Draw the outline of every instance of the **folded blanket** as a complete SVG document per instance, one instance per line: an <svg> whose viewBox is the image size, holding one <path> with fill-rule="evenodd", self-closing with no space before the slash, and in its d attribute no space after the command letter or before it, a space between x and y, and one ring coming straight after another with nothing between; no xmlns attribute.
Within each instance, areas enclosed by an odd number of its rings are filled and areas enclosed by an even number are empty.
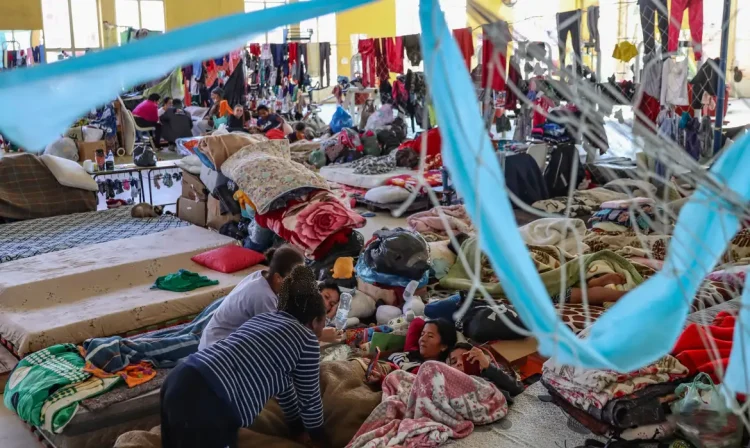
<svg viewBox="0 0 750 448"><path fill-rule="evenodd" d="M201 139L196 150L201 152L213 164L213 168L218 171L226 160L246 146L268 140L265 136L242 133L229 133L227 134L207 136Z"/></svg>
<svg viewBox="0 0 750 448"><path fill-rule="evenodd" d="M412 229L420 233L432 233L443 237L447 239L448 234L445 226L439 214L440 210L444 214L450 229L456 234L460 233L473 234L475 230L463 205L455 205L451 206L440 206L424 212L417 213L408 217L407 222Z"/></svg>
<svg viewBox="0 0 750 448"><path fill-rule="evenodd" d="M247 146L228 159L222 166L221 170L223 174L234 181L246 194L259 214L265 214L272 210L275 201L294 191L304 189L311 189L328 190L328 183L317 174L291 159L287 140L272 140Z"/></svg>
<svg viewBox="0 0 750 448"><path fill-rule="evenodd" d="M522 237L527 244L541 246L555 246L569 253L574 254L584 253L588 251L588 246L581 241L587 233L586 225L581 219L557 218L543 218L532 222L524 226L519 228Z"/></svg>
<svg viewBox="0 0 750 448"><path fill-rule="evenodd" d="M653 198L640 197L631 199L621 200L608 201L601 204L600 209L620 209L639 208L643 206L654 206L655 202Z"/></svg>
<svg viewBox="0 0 750 448"><path fill-rule="evenodd" d="M422 365L416 375L400 370L391 373L383 380L383 400L369 416L348 446L352 448L397 446L436 447L452 438L457 439L467 437L473 430L475 424L482 425L491 423L501 419L508 413L508 407L504 395L493 385L483 379L467 375L443 363L428 361Z"/></svg>
<svg viewBox="0 0 750 448"><path fill-rule="evenodd" d="M591 214L598 209L602 203L613 200L628 199L628 194L618 192L603 188L594 188L587 190L575 190L572 195L570 201L570 217L576 217ZM568 208L568 197L559 197L538 201L532 204L532 207L550 213L564 213Z"/></svg>
<svg viewBox="0 0 750 448"><path fill-rule="evenodd" d="M167 329L149 334L143 337L125 338L118 336L88 339L83 344L86 355L85 360L105 372L114 373L122 370L132 363L147 361L156 367L165 368L174 366L177 362L193 353L197 352L202 332L212 317L214 312L223 302L223 297L215 301L207 307L190 323L176 329Z"/></svg>

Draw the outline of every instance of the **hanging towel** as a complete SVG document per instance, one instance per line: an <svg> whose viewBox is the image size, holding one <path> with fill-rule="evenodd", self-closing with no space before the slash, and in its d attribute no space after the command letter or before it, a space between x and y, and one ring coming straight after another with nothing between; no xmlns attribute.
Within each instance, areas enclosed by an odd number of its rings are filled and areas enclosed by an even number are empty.
<svg viewBox="0 0 750 448"><path fill-rule="evenodd" d="M177 292L184 292L189 291L203 287L218 285L219 282L189 271L182 269L177 272L158 278L152 287L152 289L159 289Z"/></svg>
<svg viewBox="0 0 750 448"><path fill-rule="evenodd" d="M387 63L389 71L396 73L403 74L404 70L404 52L403 37L386 38L386 49Z"/></svg>
<svg viewBox="0 0 750 448"><path fill-rule="evenodd" d="M320 43L308 43L307 46L307 64L308 74L312 77L320 77Z"/></svg>

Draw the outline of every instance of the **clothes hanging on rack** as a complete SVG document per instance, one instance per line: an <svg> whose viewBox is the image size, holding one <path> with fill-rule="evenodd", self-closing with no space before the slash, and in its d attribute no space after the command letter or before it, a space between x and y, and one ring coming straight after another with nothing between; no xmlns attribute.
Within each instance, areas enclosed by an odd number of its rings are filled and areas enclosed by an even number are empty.
<svg viewBox="0 0 750 448"><path fill-rule="evenodd" d="M320 44L312 42L307 45L307 71L309 76L314 77L319 77L320 75L321 64L320 51ZM321 82L322 85L322 79Z"/></svg>
<svg viewBox="0 0 750 448"><path fill-rule="evenodd" d="M503 21L498 21L492 24L483 26L482 67L482 86L494 90L505 90L505 74L507 46L511 39L510 31L507 22Z"/></svg>
<svg viewBox="0 0 750 448"><path fill-rule="evenodd" d="M581 18L582 14L581 10L576 10L572 11L562 12L556 14L557 21L558 41L560 56L559 58L561 67L565 67L566 59L566 46L568 34L570 33L571 41L576 58L576 63L578 67L582 64L581 43Z"/></svg>
<svg viewBox="0 0 750 448"><path fill-rule="evenodd" d="M600 15L600 10L599 6L589 6L587 10L587 22L589 31L590 39L594 44L595 50L599 53L601 52L599 31L598 27Z"/></svg>
<svg viewBox="0 0 750 448"><path fill-rule="evenodd" d="M419 65L422 61L422 56L420 39L420 35L416 34L411 35L403 36L403 43L404 47L407 57L412 65L415 66Z"/></svg>
<svg viewBox="0 0 750 448"><path fill-rule="evenodd" d="M386 38L381 38L379 39L373 39L374 50L375 54L376 66L376 75L378 79L381 83L389 78L389 72L387 60L387 53Z"/></svg>
<svg viewBox="0 0 750 448"><path fill-rule="evenodd" d="M692 86L692 109L701 109L703 105L702 101L704 94L708 94L709 96L716 97L718 93L721 69L720 68L721 62L720 58L708 59L699 69L695 77L689 82Z"/></svg>
<svg viewBox="0 0 750 448"><path fill-rule="evenodd" d="M386 38L386 44L387 62L389 71L394 73L403 74L404 70L404 54L403 37Z"/></svg>
<svg viewBox="0 0 750 448"><path fill-rule="evenodd" d="M668 44L671 40L669 24L668 9L664 0L639 0L640 17L644 46L644 60L648 61L654 53L655 49L655 26L658 28L661 41L661 46L662 54L668 53ZM683 21L680 19L679 24Z"/></svg>
<svg viewBox="0 0 750 448"><path fill-rule="evenodd" d="M668 58L663 62L662 77L662 86L661 90L660 103L664 106L670 105L675 106L685 106L689 105L687 86L688 66L688 62L686 58L679 62L672 58Z"/></svg>
<svg viewBox="0 0 750 448"><path fill-rule="evenodd" d="M375 85L376 66L375 45L373 39L362 39L358 41L358 50L362 58L362 81L364 87L374 87Z"/></svg>
<svg viewBox="0 0 750 448"><path fill-rule="evenodd" d="M694 52L696 60L700 61L702 56L703 26L703 0L672 0L671 5L670 14L671 18L669 22L669 39L668 52L676 52L678 48L680 30L685 9L688 9L688 16L691 36L694 46Z"/></svg>
<svg viewBox="0 0 750 448"><path fill-rule="evenodd" d="M323 84L323 75L325 74L326 78L326 82L324 88L330 86L330 68L331 48L331 44L328 42L324 42L319 44L320 64L320 70L321 84Z"/></svg>
<svg viewBox="0 0 750 448"><path fill-rule="evenodd" d="M471 61L474 54L474 45L472 33L470 27L453 30L453 35L457 43L466 63L467 69L471 70Z"/></svg>

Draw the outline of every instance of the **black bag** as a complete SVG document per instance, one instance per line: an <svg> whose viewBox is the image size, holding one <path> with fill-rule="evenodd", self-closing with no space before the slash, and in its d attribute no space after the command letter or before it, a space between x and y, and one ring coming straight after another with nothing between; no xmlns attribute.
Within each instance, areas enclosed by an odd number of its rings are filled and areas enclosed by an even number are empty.
<svg viewBox="0 0 750 448"><path fill-rule="evenodd" d="M150 146L143 144L137 144L134 149L133 155L134 165L141 167L152 167L156 166L157 162L157 158L155 153Z"/></svg>
<svg viewBox="0 0 750 448"><path fill-rule="evenodd" d="M401 142L398 138L395 132L391 129L382 129L377 132L377 139L379 144L381 148L381 154L386 155L392 151L400 146Z"/></svg>
<svg viewBox="0 0 750 448"><path fill-rule="evenodd" d="M373 240L368 244L363 253L365 263L378 273L397 275L412 280L420 280L430 268L429 250L426 241L415 233L401 228L397 228L392 230L384 229L375 232Z"/></svg>
<svg viewBox="0 0 750 448"><path fill-rule="evenodd" d="M483 299L475 297L471 306L462 319L464 335L476 342L481 343L500 340L513 340L522 339L527 337L516 332L509 326L505 322L494 310L484 303ZM514 311L502 305L498 305L503 315L509 319L513 324L522 329L526 329L526 327Z"/></svg>
<svg viewBox="0 0 750 448"><path fill-rule="evenodd" d="M573 183L573 189L583 180L584 170L580 163L576 164L575 158L579 156L576 147L572 144L560 144L551 153L550 160L544 172L544 178L550 197L554 197L567 196L571 183ZM572 178L574 165L577 165L577 175L575 179Z"/></svg>

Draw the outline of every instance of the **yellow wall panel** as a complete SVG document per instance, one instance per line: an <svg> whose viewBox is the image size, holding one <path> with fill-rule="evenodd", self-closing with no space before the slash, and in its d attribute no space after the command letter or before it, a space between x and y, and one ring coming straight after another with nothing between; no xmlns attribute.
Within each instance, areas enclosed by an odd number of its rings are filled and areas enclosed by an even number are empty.
<svg viewBox="0 0 750 448"><path fill-rule="evenodd" d="M349 61L352 55L357 53L357 49L351 47L351 34L364 34L370 37L391 37L396 35L396 0L380 0L380 1L338 14L336 21L336 34L338 61L334 61L338 66L339 75L349 76L350 70ZM341 62L342 58L346 58L346 65ZM416 16L413 20L419 20Z"/></svg>
<svg viewBox="0 0 750 448"><path fill-rule="evenodd" d="M244 12L244 0L164 0L166 29L170 30L190 25L211 19L227 15Z"/></svg>
<svg viewBox="0 0 750 448"><path fill-rule="evenodd" d="M40 30L43 28L41 0L0 0L0 29L5 30Z"/></svg>

